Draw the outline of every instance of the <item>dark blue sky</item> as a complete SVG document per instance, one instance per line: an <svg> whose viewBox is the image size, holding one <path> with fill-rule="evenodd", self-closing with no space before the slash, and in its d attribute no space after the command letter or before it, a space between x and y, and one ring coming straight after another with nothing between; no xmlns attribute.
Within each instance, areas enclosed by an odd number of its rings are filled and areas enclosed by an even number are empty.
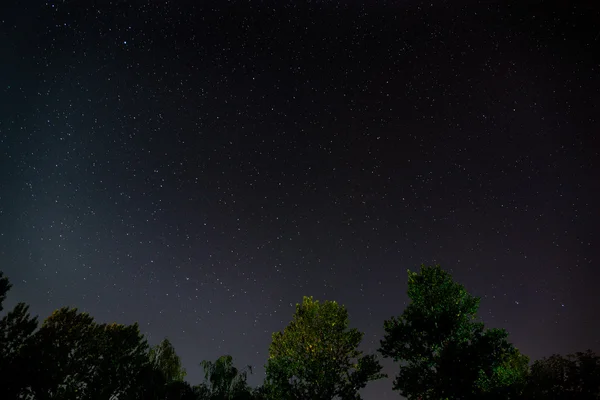
<svg viewBox="0 0 600 400"><path fill-rule="evenodd" d="M598 240L600 98L598 8L591 2L465 2L276 2L146 1L2 2L0 17L0 266L15 284L7 303L26 301L42 319L59 306L76 306L103 321L138 322L153 344L167 335L175 345L194 384L200 380L199 361L231 353L238 364L256 366L252 384L262 379L271 333L284 327L304 294L346 304L352 325L365 332L364 350L376 350L385 318L402 313L406 303L406 269L438 262L482 299L480 315L491 326L508 328L513 342L532 359L591 348L599 351ZM364 392L366 400L398 398L387 380L370 385ZM386 362L386 373L396 373Z"/></svg>

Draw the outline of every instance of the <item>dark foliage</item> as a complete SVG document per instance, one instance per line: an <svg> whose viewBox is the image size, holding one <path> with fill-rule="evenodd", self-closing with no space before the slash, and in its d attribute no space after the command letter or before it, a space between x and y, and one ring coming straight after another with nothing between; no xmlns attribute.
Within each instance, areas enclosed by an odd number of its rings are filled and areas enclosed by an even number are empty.
<svg viewBox="0 0 600 400"><path fill-rule="evenodd" d="M89 315L74 308L62 308L53 312L38 329L37 317L31 317L27 304L19 303L0 319L0 391L2 399L59 400L321 400L359 400L359 392L369 381L383 377L380 364L375 356L362 354L358 349L363 333L350 328L346 309L335 302L319 302L307 297L299 304L289 326L273 335L264 385L252 389L247 383L247 374L252 372L250 367L237 369L231 356L223 356L214 361L202 361L205 382L193 387L184 380L186 373L172 344L166 339L152 348L148 346L137 325L99 324ZM600 357L590 351L566 356L555 355L535 362L529 367L528 359L508 342L508 334L503 329L485 329L482 323L475 320L479 302L439 267L423 267L419 273L409 272L409 295L411 302L401 315L384 322L385 333L380 350L383 355L401 363L393 388L410 399L559 400L600 400ZM0 272L0 312L11 286L9 280Z"/></svg>
<svg viewBox="0 0 600 400"><path fill-rule="evenodd" d="M526 398L533 400L593 400L600 399L600 357L589 350L565 356L556 355L534 362L531 368L530 378L526 390Z"/></svg>
<svg viewBox="0 0 600 400"><path fill-rule="evenodd" d="M400 364L393 388L409 399L504 399L519 398L526 376L528 359L520 354L507 340L508 333L501 329L485 329L483 323L475 321L480 299L469 294L463 286L453 281L452 276L438 266L432 267L422 266L420 272L408 272L408 294L411 302L401 315L384 322L385 335L381 343L380 351L384 357L389 357Z"/></svg>

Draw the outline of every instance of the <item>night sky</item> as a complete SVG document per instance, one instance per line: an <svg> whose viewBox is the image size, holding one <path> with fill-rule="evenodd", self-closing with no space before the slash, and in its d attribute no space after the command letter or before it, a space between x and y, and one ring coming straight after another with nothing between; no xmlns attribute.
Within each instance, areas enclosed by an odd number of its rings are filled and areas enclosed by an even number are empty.
<svg viewBox="0 0 600 400"><path fill-rule="evenodd" d="M60 306L77 306L103 322L138 323L153 345L167 335L174 344L194 385L202 379L198 362L230 353L237 364L257 367L250 384L261 382L272 332L286 326L303 294L340 302L348 307L352 325L365 332L364 349L374 353L382 336L384 319L401 314L407 302L407 269L438 263L482 300L479 314L489 326L507 328L515 345L532 359L587 349L600 350L600 298L597 287L600 263L600 7L593 2L463 1L218 1L1 1L0 14L0 267L14 284L6 305L25 300L42 319ZM399 398L384 379L363 391L367 400ZM391 362L385 361L385 372L396 374Z"/></svg>

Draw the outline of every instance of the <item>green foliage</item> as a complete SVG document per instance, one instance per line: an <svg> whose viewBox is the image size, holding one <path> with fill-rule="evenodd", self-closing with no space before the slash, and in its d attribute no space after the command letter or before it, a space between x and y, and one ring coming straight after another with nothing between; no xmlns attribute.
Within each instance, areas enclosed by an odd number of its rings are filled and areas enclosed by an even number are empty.
<svg viewBox="0 0 600 400"><path fill-rule="evenodd" d="M72 308L60 308L45 320L39 330L36 316L31 318L27 304L20 303L0 319L0 396L8 399L27 398L33 400L88 400L359 400L359 392L369 381L383 377L380 364L374 355L364 355L358 348L364 334L349 327L348 313L344 307L328 300L324 304L304 296L302 304L298 304L291 322L284 330L273 334L264 384L254 390L247 385L247 377L250 367L240 370L235 367L231 356L223 356L214 361L201 361L205 380L193 388L184 379L186 374L172 344L167 339L149 349L137 325L99 324L89 315ZM508 333L502 329L486 329L481 322L475 321L480 299L471 295L446 272L439 267L422 267L419 273L409 272L409 296L412 301L401 315L384 322L385 334L379 350L385 357L390 357L401 364L393 388L409 399L428 400L472 399L493 400L600 400L600 357L589 351L566 356L556 355L536 362L529 368L529 359L508 342ZM0 271L0 310L12 285Z"/></svg>
<svg viewBox="0 0 600 400"><path fill-rule="evenodd" d="M526 391L527 398L533 400L543 399L554 400L593 400L600 399L600 357L589 350L565 356L556 355L534 362L531 368L531 372Z"/></svg>
<svg viewBox="0 0 600 400"><path fill-rule="evenodd" d="M199 398L204 400L241 400L246 399L250 400L252 397L252 392L247 383L247 373L252 372L250 365L241 371L236 368L233 363L233 358L229 355L225 355L220 357L214 362L203 360L200 364L204 371L204 382L196 388Z"/></svg>
<svg viewBox="0 0 600 400"><path fill-rule="evenodd" d="M499 399L519 399L525 388L529 374L529 358L521 353L516 348L510 349L504 351L500 357L500 362L494 362L490 371L486 374L484 369L479 369L479 376L475 384L480 390L483 395L482 398Z"/></svg>
<svg viewBox="0 0 600 400"><path fill-rule="evenodd" d="M179 381L183 381L186 375L186 371L181 365L181 361L178 355L177 355L173 346L168 339L165 338L162 342L150 349L149 354L149 360L153 368L161 372L166 382Z"/></svg>
<svg viewBox="0 0 600 400"><path fill-rule="evenodd" d="M331 301L321 303L310 297L304 297L302 304L298 304L292 320L283 332L277 332L273 334L266 371L267 378L264 390L270 398L285 399L310 400L319 399L326 400L338 397L342 399L360 399L358 391L366 386L368 382L385 376L379 372L382 368L374 355L364 355L357 349L364 335L356 329L349 329L348 313L345 307Z"/></svg>
<svg viewBox="0 0 600 400"><path fill-rule="evenodd" d="M147 363L142 368L139 380L141 383L136 392L136 398L146 400L196 400L197 397L192 388L188 383L184 381L186 373L185 369L181 367L181 361L170 341L166 338L155 346L149 349Z"/></svg>
<svg viewBox="0 0 600 400"><path fill-rule="evenodd" d="M384 322L385 333L380 350L383 355L401 363L393 388L409 399L431 399L450 398L463 399L500 398L507 399L516 397L525 377L527 362L508 341L506 331L499 329L485 329L482 323L475 321L480 299L469 294L463 286L453 281L452 276L438 266L421 266L420 273L408 271L408 294L411 301L401 316L392 318Z"/></svg>

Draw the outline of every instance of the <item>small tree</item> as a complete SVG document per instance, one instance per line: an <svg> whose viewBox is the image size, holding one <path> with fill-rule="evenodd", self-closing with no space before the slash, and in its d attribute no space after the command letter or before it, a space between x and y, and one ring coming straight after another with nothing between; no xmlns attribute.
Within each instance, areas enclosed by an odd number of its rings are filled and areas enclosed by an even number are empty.
<svg viewBox="0 0 600 400"><path fill-rule="evenodd" d="M349 329L348 311L344 307L332 301L319 302L310 297L304 297L302 304L298 304L292 320L283 332L275 332L269 351L269 358L266 368L265 390L271 398L285 400L289 399L300 400L360 399L359 390L365 387L368 382L385 377L380 372L382 368L374 355L364 355L357 349L364 335L356 329Z"/></svg>
<svg viewBox="0 0 600 400"><path fill-rule="evenodd" d="M393 388L409 399L508 399L517 397L523 385L527 370L528 359L520 354L508 341L506 331L499 329L484 329L484 324L475 321L480 299L469 294L463 286L453 281L452 276L438 266L432 267L421 266L420 273L408 271L408 295L411 301L401 316L392 318L384 322L385 335L379 351L386 357L390 357L401 364Z"/></svg>

